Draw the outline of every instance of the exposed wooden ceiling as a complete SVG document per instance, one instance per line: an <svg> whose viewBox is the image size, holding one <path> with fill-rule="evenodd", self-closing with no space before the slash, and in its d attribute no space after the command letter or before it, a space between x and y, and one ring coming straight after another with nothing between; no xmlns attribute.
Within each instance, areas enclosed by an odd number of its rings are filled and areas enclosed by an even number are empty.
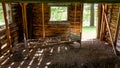
<svg viewBox="0 0 120 68"><path fill-rule="evenodd" d="M70 2L68 3L74 2L87 3L120 3L120 1L118 0L1 0L1 2L23 2L36 3L43 3L41 2L48 3L54 3L58 2L56 3L61 2L59 3L63 2L63 3L67 2L65 3Z"/></svg>

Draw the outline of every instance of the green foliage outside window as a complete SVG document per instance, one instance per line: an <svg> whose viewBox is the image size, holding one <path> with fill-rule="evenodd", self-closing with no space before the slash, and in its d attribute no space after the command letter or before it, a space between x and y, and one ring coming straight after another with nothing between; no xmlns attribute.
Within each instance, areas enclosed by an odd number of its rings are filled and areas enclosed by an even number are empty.
<svg viewBox="0 0 120 68"><path fill-rule="evenodd" d="M50 13L51 11L50 21L67 21L67 7L65 6L51 6L51 10Z"/></svg>
<svg viewBox="0 0 120 68"><path fill-rule="evenodd" d="M5 24L4 19L3 11L1 2L0 4L0 25L4 25Z"/></svg>

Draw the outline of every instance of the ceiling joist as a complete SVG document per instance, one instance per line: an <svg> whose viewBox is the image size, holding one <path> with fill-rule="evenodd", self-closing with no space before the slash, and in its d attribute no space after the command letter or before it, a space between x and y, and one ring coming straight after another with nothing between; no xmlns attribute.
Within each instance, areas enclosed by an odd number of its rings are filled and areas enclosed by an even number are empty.
<svg viewBox="0 0 120 68"><path fill-rule="evenodd" d="M2 3L3 1L6 2L23 2L36 3L43 3L41 2L46 3L62 3L60 2L66 3L64 2L69 3L67 2L71 3L74 2L87 3L120 3L120 1L118 0L1 0Z"/></svg>

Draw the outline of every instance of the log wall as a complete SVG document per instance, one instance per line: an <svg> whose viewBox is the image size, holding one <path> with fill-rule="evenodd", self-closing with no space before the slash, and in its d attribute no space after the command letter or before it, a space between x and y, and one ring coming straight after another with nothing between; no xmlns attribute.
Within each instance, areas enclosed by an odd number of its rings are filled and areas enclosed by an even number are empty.
<svg viewBox="0 0 120 68"><path fill-rule="evenodd" d="M75 4L77 5L73 4L68 5L68 21L69 22L65 23L62 22L58 24L57 22L55 23L49 23L50 15L50 5L46 4L44 4L44 21L45 35L46 37L57 36L65 36L75 33L78 35L80 35L80 25L82 25L81 22L82 24L82 19L83 5L79 3ZM37 3L29 3L26 8L27 12L27 17L28 37L31 38L36 38L36 39L43 36L42 21L42 5ZM22 15L22 11L21 7L19 3L11 3L12 15L12 19L13 19L12 23L9 24L10 30L11 40L11 44L13 48L17 43L18 43L22 41L23 41L23 24ZM6 29L4 28L0 28L0 46L1 44L0 55L1 55L8 51L9 49L8 45L7 44Z"/></svg>
<svg viewBox="0 0 120 68"><path fill-rule="evenodd" d="M68 22L66 23L62 23L62 22L58 24L57 22L55 23L49 23L50 15L50 5L46 4L44 4L44 17L45 35L46 37L53 36L65 36L70 34L72 32L70 31L75 31L76 29L76 33L79 34L80 32L80 21L82 24L82 20L81 22L82 19L80 19L82 15L81 12L83 11L81 11L83 8L81 4L77 4L76 15L76 20L74 23L75 9L75 4L72 4L68 6ZM28 4L27 7L27 14L28 26L28 30L29 34L27 34L31 37L32 35L32 38L37 38L42 37L43 33L42 28L42 5L40 4Z"/></svg>
<svg viewBox="0 0 120 68"><path fill-rule="evenodd" d="M7 44L7 38L6 31L5 27L1 27L0 30L0 56L4 54L4 53L8 51L8 47L9 47Z"/></svg>
<svg viewBox="0 0 120 68"><path fill-rule="evenodd" d="M18 43L22 41L23 39L23 25L22 21L23 23L22 18L22 13L21 6L17 3L13 3L12 6L11 10L12 8L13 22L14 23L10 24L11 40L13 46Z"/></svg>
<svg viewBox="0 0 120 68"><path fill-rule="evenodd" d="M17 3L13 3L11 4L12 14L12 19L13 19L12 23L9 24L11 39L10 38L12 47L16 46L15 45L23 40L23 32L22 27L23 29L22 24L22 16L20 15L22 15L21 11L20 7L21 8L19 4ZM4 54L10 49L8 45L7 44L7 39L5 26L1 27L0 28L0 56Z"/></svg>
<svg viewBox="0 0 120 68"><path fill-rule="evenodd" d="M105 11L107 15L107 18L109 26L111 33L112 38L114 43L116 43L115 40L116 38L115 37L117 28L117 24L119 20L119 11L120 5L118 4L106 4L108 5L107 10L108 11ZM104 37L104 41L106 41L111 44L110 36L109 35L107 27L106 26L105 31L104 35L105 33ZM102 22L101 21L101 23L102 23ZM105 22L104 21L104 23L105 23ZM119 21L119 23L120 23L120 22ZM119 29L120 29L120 28L119 27ZM120 34L119 33L119 35L120 35ZM117 37L118 37L118 36L117 35Z"/></svg>

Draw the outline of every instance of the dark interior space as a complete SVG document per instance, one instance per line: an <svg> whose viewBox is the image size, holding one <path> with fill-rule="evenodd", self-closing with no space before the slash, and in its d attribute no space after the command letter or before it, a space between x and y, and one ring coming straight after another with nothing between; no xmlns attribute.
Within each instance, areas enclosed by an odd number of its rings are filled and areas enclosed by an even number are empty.
<svg viewBox="0 0 120 68"><path fill-rule="evenodd" d="M85 3L75 2L56 3L50 2L41 2L43 3L37 2L31 2L27 1L29 2L1 2L0 7L0 46L0 67L3 68L120 68L120 37L119 39L120 33L119 35L120 26L119 28L120 22L120 5L115 3L94 3L90 4L92 6L88 6L90 5ZM94 18L94 24L95 25L90 25L86 24L90 27L95 27L95 31L90 28L84 28L84 24L85 25L87 20L93 21ZM96 35L94 38L86 40L82 40L84 34L87 38ZM87 15L87 14L91 9L91 14L92 15ZM89 34L90 32L91 31L94 33ZM86 4L87 8L84 8ZM83 11L86 10L86 14ZM94 14L92 12L94 9ZM88 16L91 17L88 19ZM86 32L83 31L86 30Z"/></svg>

